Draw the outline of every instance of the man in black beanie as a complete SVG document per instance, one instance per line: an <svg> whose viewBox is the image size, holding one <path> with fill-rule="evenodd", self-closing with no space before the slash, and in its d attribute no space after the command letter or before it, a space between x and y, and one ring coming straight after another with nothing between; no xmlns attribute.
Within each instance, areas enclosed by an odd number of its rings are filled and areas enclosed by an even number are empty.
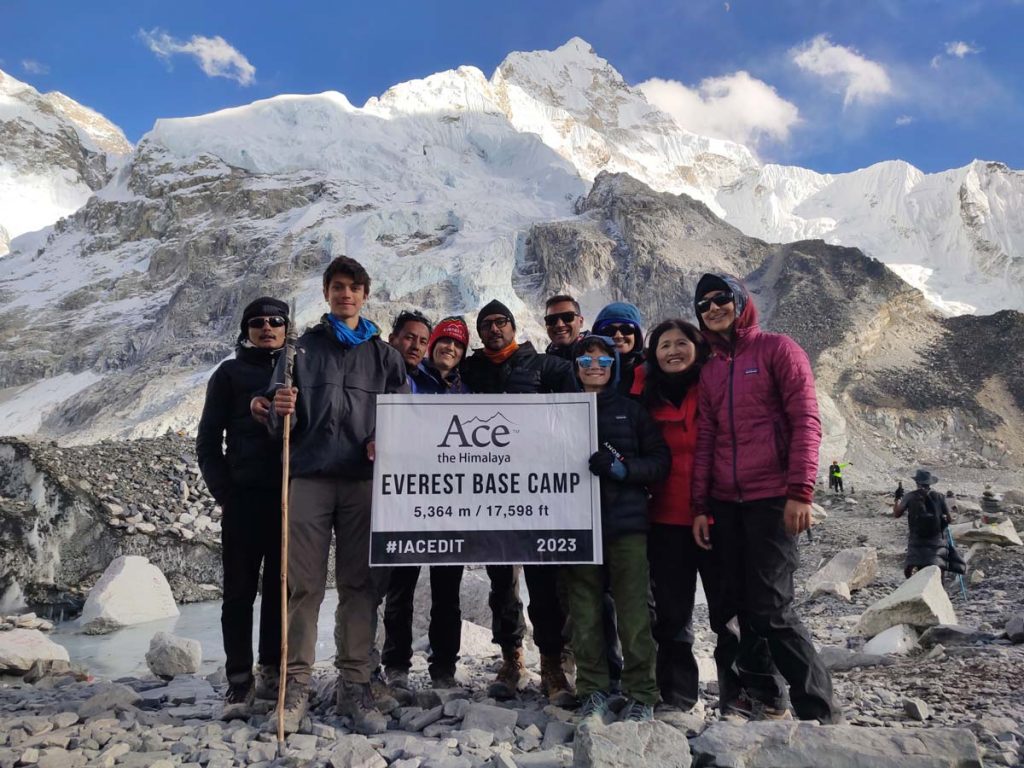
<svg viewBox="0 0 1024 768"><path fill-rule="evenodd" d="M280 655L280 518L281 444L250 416L252 394L267 389L285 339L289 318L288 304L274 298L260 297L244 308L234 357L223 362L210 377L196 443L199 467L210 491L223 510L222 526L223 598L221 619L228 689L221 715L222 719L247 718L254 698L273 699L277 696ZM254 680L252 637L253 607L259 583L261 563L263 568L259 645L259 677Z"/></svg>
<svg viewBox="0 0 1024 768"><path fill-rule="evenodd" d="M515 339L516 324L512 312L501 301L491 300L477 315L477 331L484 345L462 363L463 380L471 392L485 394L542 394L578 391L573 366L566 361L553 356L536 352L531 342L517 343ZM573 691L562 670L563 631L566 617L558 598L557 566L533 565L523 567L530 596L529 612L534 628L535 641L541 654L542 689L554 705L565 706L574 700ZM501 647L504 662L487 694L496 698L513 698L524 675L522 643L525 632L523 606L518 593L518 570L512 566L487 566L491 585L489 604L492 610L493 641Z"/></svg>

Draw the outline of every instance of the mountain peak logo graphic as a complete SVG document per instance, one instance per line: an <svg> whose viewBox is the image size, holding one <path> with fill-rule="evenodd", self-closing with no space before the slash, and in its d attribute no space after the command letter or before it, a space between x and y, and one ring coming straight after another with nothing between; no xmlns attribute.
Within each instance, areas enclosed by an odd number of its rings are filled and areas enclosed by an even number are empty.
<svg viewBox="0 0 1024 768"><path fill-rule="evenodd" d="M510 427L516 424L500 411L496 412L487 418L476 416L462 420L458 414L453 415L442 441L436 445L440 448L506 448L509 444L509 437L512 433Z"/></svg>

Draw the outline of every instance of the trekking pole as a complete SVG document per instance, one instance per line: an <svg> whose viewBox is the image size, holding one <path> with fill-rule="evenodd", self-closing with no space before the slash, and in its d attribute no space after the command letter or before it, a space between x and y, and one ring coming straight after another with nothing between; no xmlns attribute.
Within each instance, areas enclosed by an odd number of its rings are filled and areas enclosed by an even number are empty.
<svg viewBox="0 0 1024 768"><path fill-rule="evenodd" d="M279 688L277 700L277 735L279 756L284 756L284 707L287 678L288 643L288 562L289 540L289 505L290 433L292 414L284 415L283 427L281 502L280 603L281 654L279 672ZM296 342L297 338L296 327L295 304L294 298L291 303L290 318L286 335L285 354L284 386L289 389L292 385Z"/></svg>
<svg viewBox="0 0 1024 768"><path fill-rule="evenodd" d="M967 592L964 574L957 574L957 578L960 588L962 596L965 602L967 601ZM955 550L955 546L949 526L945 528L949 550L951 551Z"/></svg>

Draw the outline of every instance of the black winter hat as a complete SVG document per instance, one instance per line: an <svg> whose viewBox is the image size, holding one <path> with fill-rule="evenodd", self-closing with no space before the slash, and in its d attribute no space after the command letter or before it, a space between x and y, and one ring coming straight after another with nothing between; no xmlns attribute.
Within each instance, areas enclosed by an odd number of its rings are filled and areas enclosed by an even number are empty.
<svg viewBox="0 0 1024 768"><path fill-rule="evenodd" d="M479 328L481 320L487 316L497 314L502 315L508 318L514 330L516 327L515 319L508 307L496 299L494 299L483 307L478 313L476 321L477 328Z"/></svg>
<svg viewBox="0 0 1024 768"><path fill-rule="evenodd" d="M263 316L282 316L289 322L289 309L288 304L276 298L264 296L256 299L248 304L244 309L240 324L240 332L243 338L247 337L248 330L247 323L251 318Z"/></svg>
<svg viewBox="0 0 1024 768"><path fill-rule="evenodd" d="M710 273L706 273L700 279L697 285L695 293L695 301L699 301L707 293L714 290L718 290L727 292L732 291L732 287L723 279L718 275Z"/></svg>

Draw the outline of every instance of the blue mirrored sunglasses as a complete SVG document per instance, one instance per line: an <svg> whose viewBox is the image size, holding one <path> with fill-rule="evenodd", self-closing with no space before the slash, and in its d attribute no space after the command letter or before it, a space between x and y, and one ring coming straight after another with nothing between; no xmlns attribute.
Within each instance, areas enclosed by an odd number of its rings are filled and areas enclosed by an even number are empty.
<svg viewBox="0 0 1024 768"><path fill-rule="evenodd" d="M590 367L595 359L601 368L607 368L611 366L614 361L614 358L607 356L600 356L596 358L589 355L584 355L576 358L578 365L585 368Z"/></svg>

